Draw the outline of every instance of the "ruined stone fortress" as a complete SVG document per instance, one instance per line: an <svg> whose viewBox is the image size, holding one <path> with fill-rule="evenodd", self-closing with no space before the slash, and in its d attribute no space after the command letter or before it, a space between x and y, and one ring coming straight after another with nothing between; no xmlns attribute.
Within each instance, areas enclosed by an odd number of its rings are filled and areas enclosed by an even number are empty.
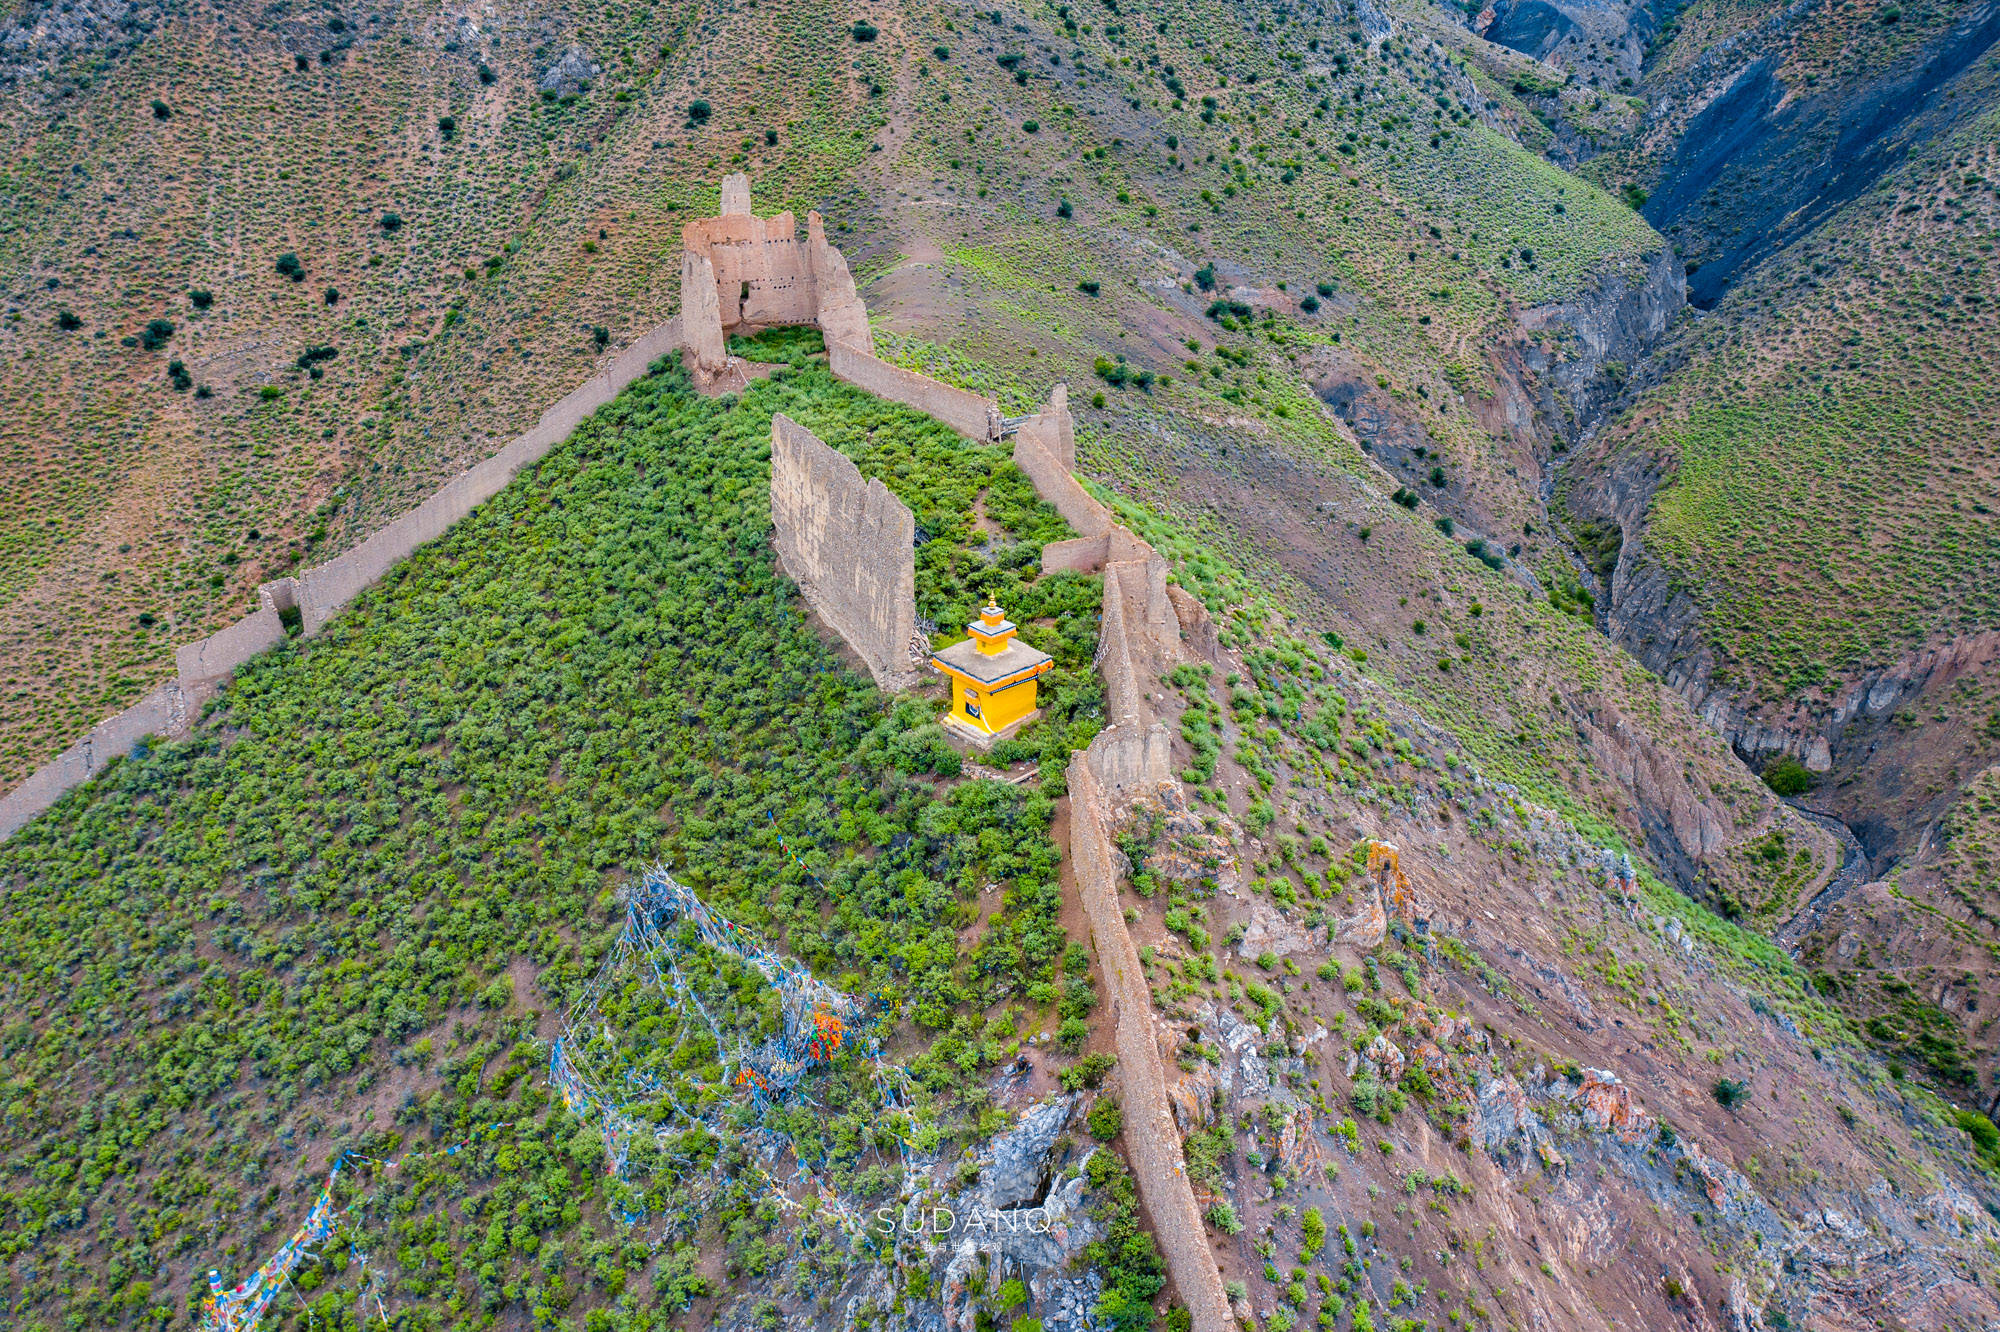
<svg viewBox="0 0 2000 1332"><path fill-rule="evenodd" d="M10 835L111 761L151 737L183 737L236 667L287 640L289 618L309 637L396 564L490 498L666 353L679 349L698 386L713 392L743 386L756 370L728 354L728 336L788 325L814 325L824 331L831 373L858 388L923 410L980 444L1013 436L1013 461L1080 536L1044 548L1043 569L1101 573L1104 587L1097 665L1104 678L1107 726L1069 765L1070 864L1088 917L1114 1023L1127 1142L1141 1194L1179 1297L1193 1315L1193 1332L1231 1332L1233 1318L1186 1171L1147 981L1123 915L1111 830L1124 805L1170 781L1171 734L1152 712L1150 684L1182 660L1216 658L1216 633L1204 607L1169 581L1166 562L1082 486L1075 476L1074 425L1061 384L1038 413L1008 421L995 401L881 360L845 258L826 242L822 218L811 212L802 243L792 215L754 216L747 177L733 174L722 183L720 216L692 222L684 229L683 310L610 360L598 374L543 413L535 427L448 482L417 507L331 561L259 588L257 609L234 624L177 651L175 678L100 725L0 800L0 839ZM865 480L852 461L782 414L773 419L771 499L776 556L821 619L849 644L884 690L921 684L929 645L915 627L914 515L878 481Z"/></svg>
<svg viewBox="0 0 2000 1332"><path fill-rule="evenodd" d="M827 244L820 213L808 213L806 240L801 244L791 212L760 219L752 213L747 176L727 176L721 188L720 216L691 221L683 229L681 329L691 368L699 375L716 376L728 370L727 337L771 327L809 325L820 327L829 346L839 343L872 355L874 346L867 315L843 255Z"/></svg>

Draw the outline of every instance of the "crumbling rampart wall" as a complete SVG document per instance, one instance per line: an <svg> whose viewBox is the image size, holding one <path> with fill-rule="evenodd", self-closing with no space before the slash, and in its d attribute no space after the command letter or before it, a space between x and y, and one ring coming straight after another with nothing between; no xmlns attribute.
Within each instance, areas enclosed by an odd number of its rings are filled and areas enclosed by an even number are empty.
<svg viewBox="0 0 2000 1332"><path fill-rule="evenodd" d="M657 326L621 352L582 385L544 411L533 428L447 482L418 505L331 561L259 587L258 607L243 618L176 651L176 676L127 709L104 721L0 799L0 840L12 835L73 788L97 774L114 758L128 753L147 736L180 737L190 730L202 707L241 664L285 641L283 613L297 610L304 634L316 634L351 600L405 558L504 488L522 469L534 463L656 361L682 345L681 321L676 317Z"/></svg>
<svg viewBox="0 0 2000 1332"><path fill-rule="evenodd" d="M895 366L857 347L828 340L829 368L836 378L883 398L912 406L940 420L975 441L997 441L1001 434L1001 416L995 400L936 381L918 372Z"/></svg>
<svg viewBox="0 0 2000 1332"><path fill-rule="evenodd" d="M1074 420L1068 408L1067 384L1059 383L1053 387L1048 401L1042 411L1019 422L1016 433L1018 439L1028 440L1042 447L1065 472L1073 472L1075 468Z"/></svg>
<svg viewBox="0 0 2000 1332"><path fill-rule="evenodd" d="M735 172L722 180L720 216L690 221L683 229L682 312L695 372L710 376L728 369L727 336L775 326L818 325L831 345L842 342L872 355L873 341L865 310L844 257L826 241L823 219L816 211L808 214L806 239L799 240L795 216L788 211L763 219L752 213L748 176Z"/></svg>
<svg viewBox="0 0 2000 1332"><path fill-rule="evenodd" d="M1102 538L1116 523L1109 511L1083 488L1073 474L1073 428L1068 426L1069 414L1065 408L1061 413L1064 425L1049 424L1047 411L1024 422L1015 435L1014 463L1030 480L1044 500L1051 504L1084 539ZM1064 461L1065 448L1070 461Z"/></svg>
<svg viewBox="0 0 2000 1332"><path fill-rule="evenodd" d="M1186 1172L1182 1143L1167 1094L1167 1079L1157 1040L1150 990L1119 901L1110 833L1110 805L1091 760L1103 736L1086 751L1073 757L1068 769L1071 867L1090 926L1114 1026L1126 1144L1140 1191L1177 1294L1193 1316L1193 1332L1234 1332L1234 1322L1216 1262L1209 1251L1203 1219Z"/></svg>
<svg viewBox="0 0 2000 1332"><path fill-rule="evenodd" d="M690 248L683 251L681 274L682 308L679 316L686 346L695 367L717 371L727 365L726 341L713 263L707 255Z"/></svg>
<svg viewBox="0 0 2000 1332"><path fill-rule="evenodd" d="M828 345L845 344L870 355L874 354L874 342L865 306L858 294L849 266L841 252L827 243L822 216L816 211L808 213L808 258L817 285L818 307L817 322Z"/></svg>
<svg viewBox="0 0 2000 1332"><path fill-rule="evenodd" d="M921 678L912 667L910 647L915 631L914 514L878 480L863 478L855 463L788 417L778 413L772 421L770 495L775 544L782 569L799 585L808 603L862 658L878 686L888 691L913 687Z"/></svg>
<svg viewBox="0 0 2000 1332"><path fill-rule="evenodd" d="M1159 677L1182 658L1184 629L1192 625L1195 640L1213 640L1212 625L1197 601L1168 587L1166 562L1150 545L1117 521L1074 477L1074 430L1065 387L1058 385L1044 410L1016 425L1014 460L1036 488L1083 536L1043 547L1042 569L1102 572L1103 584L1097 665L1105 687L1105 712L1111 722L1068 767L1071 866L1086 912L1112 1013L1128 1153L1175 1289L1193 1316L1193 1332L1233 1332L1234 1320L1185 1166L1181 1137L1172 1113L1148 985L1123 914L1109 832L1116 810L1171 779L1171 734L1152 712L1149 696Z"/></svg>
<svg viewBox="0 0 2000 1332"><path fill-rule="evenodd" d="M506 486L524 468L538 460L627 385L644 375L649 364L681 345L679 320L670 318L617 355L605 368L542 413L536 426L492 456L450 479L422 503L335 559L305 571L298 579L298 599L304 633L314 635L357 594L380 579L392 566L438 536Z"/></svg>

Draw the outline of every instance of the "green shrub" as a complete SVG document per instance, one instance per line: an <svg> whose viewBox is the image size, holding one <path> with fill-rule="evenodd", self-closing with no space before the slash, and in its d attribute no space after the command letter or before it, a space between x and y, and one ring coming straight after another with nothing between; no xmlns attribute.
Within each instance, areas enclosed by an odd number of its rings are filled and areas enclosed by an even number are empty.
<svg viewBox="0 0 2000 1332"><path fill-rule="evenodd" d="M296 252L288 252L280 253L275 262L275 271L295 282L302 282L307 274Z"/></svg>
<svg viewBox="0 0 2000 1332"><path fill-rule="evenodd" d="M1327 1233L1323 1216L1318 1208L1307 1207L1302 1210L1300 1219L1303 1241L1300 1257L1302 1262L1308 1261L1323 1249Z"/></svg>
<svg viewBox="0 0 2000 1332"><path fill-rule="evenodd" d="M886 697L820 640L770 552L768 441L774 412L785 411L899 493L932 537L917 557L922 613L970 618L975 595L958 573L974 563L1056 648L1042 754L1057 766L1094 731L1096 579L967 560L983 515L1032 550L1070 534L998 449L973 446L936 421L849 388L815 365L719 400L700 397L670 357L322 629L245 663L212 707L217 729L137 748L0 846L0 949L28 1025L5 1032L6 1079L35 1091L37 1114L9 1122L19 1159L102 1163L104 1181L154 1180L179 1201L149 1222L149 1243L245 1273L297 1222L304 1199L262 1200L274 1143L296 1142L301 1170L321 1172L334 1149L321 1110L376 1093L383 1120L343 1134L357 1150L392 1159L498 1124L467 1151L345 1177L368 1197L367 1234L427 1257L396 1295L415 1323L444 1325L458 1282L428 1286L436 1254L497 1310L505 1287L581 1291L623 1264L593 1262L631 1234L609 1214L654 1187L674 1208L695 1183L723 1191L707 1269L693 1244L653 1252L650 1284L661 1309L681 1308L719 1283L782 1260L788 1230L734 1140L634 1145L635 1189L605 1172L602 1142L549 1093L527 1008L560 1013L577 1000L623 923L616 887L657 860L734 921L847 991L882 996L868 1034L894 1040L926 1127L969 1145L999 1048L958 1029L1058 978L1066 948L1052 795L1034 784L944 783L896 768L905 733L933 724L933 706ZM880 1119L866 1059L827 1071L829 1096L797 1111L796 1131L840 1188L864 1193L894 1139ZM1103 1150L1091 1176L1113 1237L1100 1256L1122 1325L1137 1329L1161 1285L1124 1168ZM30 1202L9 1233L53 1251L84 1218L65 1187L10 1181ZM672 1049L643 1047L662 1011L635 987L604 1002L648 1076L679 1079ZM92 1328L132 1324L96 1294L51 1291L24 1320ZM752 1034L767 1017L762 980L718 963L711 978ZM996 889L973 944L959 942L984 886ZM214 1126L198 1154L173 1127ZM434 1036L437 1059L401 1058Z"/></svg>
<svg viewBox="0 0 2000 1332"><path fill-rule="evenodd" d="M313 345L305 348L295 360L295 368L306 371L312 379L320 379L323 374L321 363L336 358L339 350L331 345Z"/></svg>
<svg viewBox="0 0 2000 1332"><path fill-rule="evenodd" d="M1098 1088L1116 1063L1116 1057L1105 1053L1092 1053L1063 1071L1061 1081L1066 1091Z"/></svg>
<svg viewBox="0 0 2000 1332"><path fill-rule="evenodd" d="M891 761L896 770L910 774L929 774L947 778L959 777L963 769L963 756L951 743L943 727L935 722L917 727L900 735L890 746Z"/></svg>
<svg viewBox="0 0 2000 1332"><path fill-rule="evenodd" d="M1767 786L1776 794L1786 797L1795 797L1811 789L1815 784L1815 777L1797 758L1787 755L1768 765L1762 775Z"/></svg>
<svg viewBox="0 0 2000 1332"><path fill-rule="evenodd" d="M1219 1199L1209 1207L1207 1216L1210 1224L1223 1233L1230 1235L1240 1234L1245 1227L1231 1204L1225 1199Z"/></svg>
<svg viewBox="0 0 2000 1332"><path fill-rule="evenodd" d="M147 323L138 335L138 344L147 351L157 350L164 346L176 331L176 326L172 321L162 318L154 318Z"/></svg>
<svg viewBox="0 0 2000 1332"><path fill-rule="evenodd" d="M1974 1110L1958 1109L1953 1112L1956 1125L1971 1138L1976 1153L1990 1169L2000 1170L2000 1131L1988 1117ZM1855 1118L1851 1110L1843 1117L1851 1126Z"/></svg>
<svg viewBox="0 0 2000 1332"><path fill-rule="evenodd" d="M1744 1101L1750 1095L1747 1083L1723 1077L1716 1080L1711 1089L1713 1097L1717 1103L1726 1109L1733 1109Z"/></svg>
<svg viewBox="0 0 2000 1332"><path fill-rule="evenodd" d="M1155 1319L1151 1301L1165 1285L1164 1267L1154 1238L1140 1227L1136 1194L1130 1170L1114 1152L1103 1150L1092 1153L1085 1171L1100 1200L1093 1214L1106 1226L1106 1236L1085 1247L1085 1258L1098 1267L1105 1281L1105 1291L1094 1312L1098 1326L1113 1332L1142 1332Z"/></svg>
<svg viewBox="0 0 2000 1332"><path fill-rule="evenodd" d="M865 20L854 22L850 28L850 33L854 41L865 43L873 42L879 34L875 26Z"/></svg>

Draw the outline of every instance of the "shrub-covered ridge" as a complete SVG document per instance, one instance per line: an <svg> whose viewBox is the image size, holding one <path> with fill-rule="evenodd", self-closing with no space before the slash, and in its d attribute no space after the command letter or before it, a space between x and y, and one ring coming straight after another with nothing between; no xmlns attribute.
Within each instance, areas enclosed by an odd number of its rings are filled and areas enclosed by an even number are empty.
<svg viewBox="0 0 2000 1332"><path fill-rule="evenodd" d="M936 1139L982 1134L997 1122L974 1071L1002 1054L1027 1012L1089 1010L1088 982L1063 980L1051 795L1038 788L940 780L959 769L921 702L894 704L835 662L768 553L768 420L781 409L847 450L910 501L929 531L919 595L945 611L1001 582L1072 677L1054 688L1043 743L1058 749L1093 729L1094 580L1067 578L1037 589L1033 561L986 558L1066 533L1048 510L1014 495L1003 450L974 449L931 420L838 386L819 368L790 372L737 400L704 401L670 368L633 387L510 489L396 571L324 634L252 662L191 741L132 756L0 848L0 952L10 981L0 1119L5 1301L20 1326L168 1324L193 1304L211 1265L233 1280L289 1233L341 1147L384 1157L501 1122L466 1155L356 1184L376 1190L352 1237L373 1255L394 1306L422 1326L480 1326L510 1307L544 1320L575 1304L625 1327L657 1327L698 1293L778 1270L807 1283L832 1252L801 1258L738 1142L712 1143L701 1165L729 1177L720 1207L656 1249L610 1219L599 1135L550 1103L541 1074L550 1019L596 967L616 928L615 883L657 858L739 922L922 1032L922 1044L891 1040L918 1083L917 1118ZM867 1190L873 1102L860 1075L832 1082L814 1138L840 1183ZM296 1283L335 1326L356 1300L340 1244ZM678 1181L666 1176L647 1201L670 1214ZM970 509L984 488L990 527L977 533ZM695 1272L693 1243L722 1257Z"/></svg>

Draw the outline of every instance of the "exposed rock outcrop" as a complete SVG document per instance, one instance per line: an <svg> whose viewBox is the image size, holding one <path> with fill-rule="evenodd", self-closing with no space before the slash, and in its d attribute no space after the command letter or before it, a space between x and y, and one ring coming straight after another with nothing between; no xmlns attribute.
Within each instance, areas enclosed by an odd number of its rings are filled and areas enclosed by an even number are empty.
<svg viewBox="0 0 2000 1332"><path fill-rule="evenodd" d="M1912 790L1899 774L1921 762L1927 741L1916 730L1896 725L1898 715L1920 713L1923 700L1967 678L2000 672L2000 630L1982 630L1924 646L1837 684L1773 702L1716 681L1718 658L1701 634L1702 603L1648 548L1645 527L1655 494L1670 476L1662 460L1643 450L1619 450L1608 444L1569 471L1565 498L1571 521L1609 524L1620 532L1615 566L1598 584L1603 626L1608 634L1686 700L1689 707L1745 760L1760 767L1782 757L1795 758L1813 773L1868 771L1865 780L1840 787L1830 799L1833 811L1861 831L1871 857L1901 847L1950 800L1950 791Z"/></svg>
<svg viewBox="0 0 2000 1332"><path fill-rule="evenodd" d="M1051 1152L1067 1123L1075 1102L1073 1096L1062 1096L1040 1103L1027 1112L1013 1130L993 1140L990 1146L991 1165L982 1171L985 1204L999 1210L1035 1204L1048 1188Z"/></svg>
<svg viewBox="0 0 2000 1332"><path fill-rule="evenodd" d="M539 92L562 95L578 92L589 86L590 82L602 72L582 45L571 44L566 46L560 57L538 78L537 87Z"/></svg>
<svg viewBox="0 0 2000 1332"><path fill-rule="evenodd" d="M0 86L14 84L55 66L66 57L88 51L107 61L135 47L157 28L166 15L163 4L127 0L51 0L23 6L0 36Z"/></svg>
<svg viewBox="0 0 2000 1332"><path fill-rule="evenodd" d="M1573 440L1623 391L1631 365L1648 352L1685 308L1687 288L1683 267L1671 248L1664 245L1641 260L1600 277L1590 287L1569 300L1527 309L1518 317L1521 327L1550 343L1527 350L1523 363L1536 374L1541 387L1543 415L1566 437Z"/></svg>

